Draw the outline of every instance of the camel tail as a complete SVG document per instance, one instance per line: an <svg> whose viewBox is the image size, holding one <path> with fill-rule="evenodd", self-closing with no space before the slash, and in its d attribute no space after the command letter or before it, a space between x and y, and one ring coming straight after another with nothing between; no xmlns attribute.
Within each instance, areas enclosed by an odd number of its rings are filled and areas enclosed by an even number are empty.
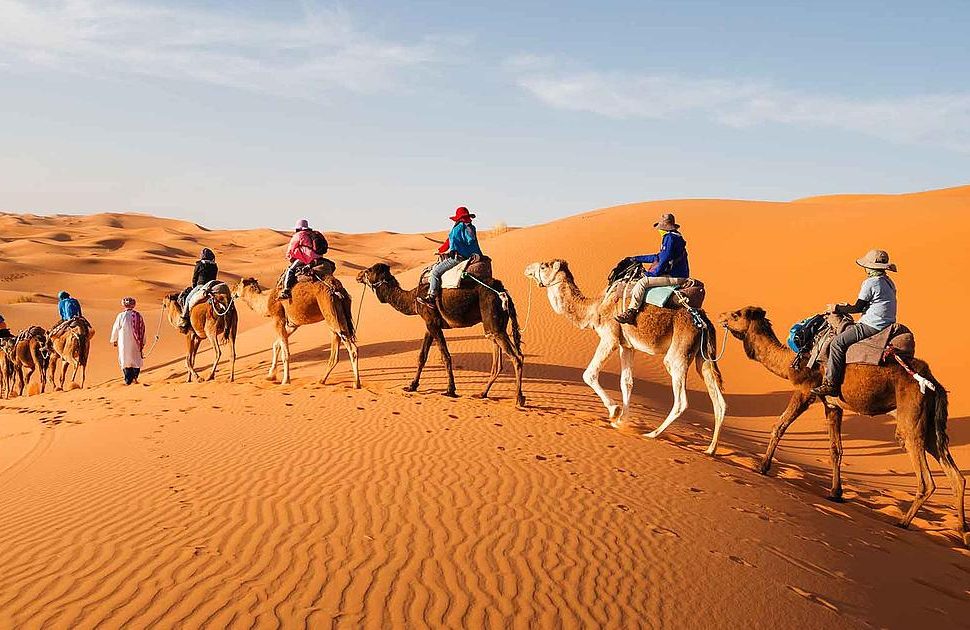
<svg viewBox="0 0 970 630"><path fill-rule="evenodd" d="M521 347L522 343L521 331L518 320L516 307L512 298L500 280L493 279L491 286L496 291L505 294L505 302L511 325L511 338L517 352L521 355L522 351Z"/></svg>
<svg viewBox="0 0 970 630"><path fill-rule="evenodd" d="M929 421L926 425L926 450L937 459L944 458L951 458L949 451L949 439L947 433L948 409L948 395L945 389L935 378L930 377L937 390L925 396L924 403Z"/></svg>

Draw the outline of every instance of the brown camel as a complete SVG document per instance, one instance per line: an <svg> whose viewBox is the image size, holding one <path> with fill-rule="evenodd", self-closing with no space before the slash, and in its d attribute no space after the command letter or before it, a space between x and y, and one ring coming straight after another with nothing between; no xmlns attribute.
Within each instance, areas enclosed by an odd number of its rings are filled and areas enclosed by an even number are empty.
<svg viewBox="0 0 970 630"><path fill-rule="evenodd" d="M842 456L841 428L844 408L862 415L874 416L896 411L896 435L911 458L917 476L917 492L914 502L899 523L901 527L908 527L919 509L936 489L925 454L931 454L940 464L954 490L959 524L958 529L966 544L970 546L964 507L965 479L956 465L949 450L946 429L948 410L947 392L933 376L927 363L914 358L910 364L914 371L933 383L936 389L922 392L919 385L902 367L895 363L883 366L847 365L841 401L822 399L829 427L832 473L831 500L842 501L842 489L840 471ZM822 381L822 366L793 368L795 353L779 341L762 308L750 306L720 315L720 320L743 344L747 356L763 365L775 375L790 381L794 388L789 404L774 427L761 468L763 475L769 471L776 447L790 425L818 399L810 390Z"/></svg>
<svg viewBox="0 0 970 630"><path fill-rule="evenodd" d="M234 369L236 357L235 343L238 327L238 314L227 285L220 283L213 288L213 295L207 300L195 305L190 312L191 329L185 333L187 351L185 361L187 372L187 382L191 382L193 377L198 381L214 379L222 354L220 343L228 343L230 352L230 382L234 382ZM206 379L202 379L194 367L195 360L201 344L206 338L210 341L214 354L213 364L210 372ZM179 293L171 293L163 299L162 308L170 324L178 330L181 318L181 308L178 302Z"/></svg>
<svg viewBox="0 0 970 630"><path fill-rule="evenodd" d="M496 292L505 293L502 282L494 279L488 282L490 288L477 285L472 289L444 289L439 300L439 307L435 309L417 302L419 291L427 292L427 284L408 290L403 289L386 264L378 263L360 272L356 280L372 289L379 301L390 305L400 313L410 316L418 315L425 321L426 331L419 356L416 374L405 390L416 392L432 343L436 343L442 355L448 376L448 388L444 395L457 397L451 357L443 331L447 329L466 328L483 324L486 338L494 343L490 377L479 397L486 398L502 370L503 352L511 356L516 378L516 405L524 408L526 401L522 389L524 355L521 350L521 337L515 306L510 297L505 300L508 311L503 305L503 300ZM511 321L511 339L507 331Z"/></svg>
<svg viewBox="0 0 970 630"><path fill-rule="evenodd" d="M22 396L33 374L37 371L40 384L40 393L44 392L47 379L47 370L50 357L50 349L45 330L39 326L32 326L25 332L19 335L13 349L12 361L14 366L14 373L19 387L18 394Z"/></svg>
<svg viewBox="0 0 970 630"><path fill-rule="evenodd" d="M659 308L648 304L638 315L635 325L621 325L614 318L624 307L620 304L624 291L623 282L615 285L594 298L587 298L578 287L566 261L557 259L528 265L524 273L541 287L545 287L553 310L581 329L592 328L601 339L595 353L583 376L584 380L598 395L607 409L612 426L620 429L628 412L634 381L632 369L635 350L652 355L663 355L663 363L671 378L674 399L672 407L666 418L658 428L643 435L655 439L687 409L687 372L692 362L704 380L712 402L715 422L712 439L706 454L715 453L726 410L722 389L722 376L715 360L705 360L716 356L716 340L713 327L701 311L707 329L697 328L688 310L681 308ZM620 357L622 406L616 404L599 383L599 375L605 362L618 348Z"/></svg>
<svg viewBox="0 0 970 630"><path fill-rule="evenodd" d="M15 338L11 337L0 338L0 399L8 399L13 392L15 381L15 367L12 358L14 352Z"/></svg>
<svg viewBox="0 0 970 630"><path fill-rule="evenodd" d="M247 278L240 281L233 290L234 298L243 301L258 314L273 320L276 337L273 344L271 364L266 379L275 380L278 356L283 366L282 384L290 383L290 361L289 338L300 326L326 322L331 331L330 355L326 372L319 383L325 383L339 361L339 349L342 344L348 353L354 377L354 387L359 389L361 385L358 362L358 350L352 315L351 298L334 277L327 280L333 283L334 291L320 282L299 282L293 287L289 301L278 299L279 288L264 290L254 278Z"/></svg>
<svg viewBox="0 0 970 630"><path fill-rule="evenodd" d="M66 374L69 367L73 366L72 383L76 381L79 370L81 374L80 387L84 386L91 339L94 335L95 331L86 319L80 317L72 320L67 324L53 331L48 335L51 349L50 372L49 377L52 384L63 390L66 380ZM62 367L58 380L57 367Z"/></svg>

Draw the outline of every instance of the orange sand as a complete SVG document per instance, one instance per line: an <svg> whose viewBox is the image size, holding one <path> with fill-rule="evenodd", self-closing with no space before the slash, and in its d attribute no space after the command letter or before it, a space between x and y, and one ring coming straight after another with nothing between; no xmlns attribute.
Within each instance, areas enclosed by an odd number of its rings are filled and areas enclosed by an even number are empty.
<svg viewBox="0 0 970 630"><path fill-rule="evenodd" d="M51 324L57 290L74 293L97 328L88 389L0 401L0 627L402 626L807 627L907 626L966 627L970 611L970 553L957 547L946 479L909 532L892 527L915 484L908 460L893 440L893 419L848 416L844 426L846 504L827 503L828 447L821 411L813 409L790 429L770 478L753 472L774 419L787 402L786 385L746 358L733 338L722 363L730 406L718 458L705 457L712 419L702 384L691 376L691 409L657 442L608 428L601 404L580 378L597 339L552 313L544 293L533 288L526 340L528 411L514 410L510 377L499 381L492 402L472 399L488 370L490 349L479 328L449 332L462 399L443 399L444 374L434 352L418 395L400 392L411 376L423 325L365 296L359 334L364 390L352 391L346 360L330 386L315 385L326 359L328 335L320 324L294 335L294 384L283 387L264 381L272 335L267 322L242 306L236 383L184 384L180 339L166 323L140 387L123 388L107 337L121 295L135 295L153 337L161 295L184 284L201 245L216 249L225 278L254 275L269 285L279 272L285 235L268 230L211 231L183 222L131 215L54 218L0 214L0 307L12 329ZM830 302L851 300L862 277L851 261L875 245L889 250L900 267L901 319L917 331L919 352L951 392L950 436L961 469L970 473L970 380L964 370L970 339L950 331L968 304L963 270L970 268L970 187L910 195L823 197L787 203L693 200L632 204L482 238L525 321L530 290L522 269L532 260L565 257L587 293L596 293L617 258L654 249L658 239L649 226L661 211L675 211L690 245L693 270L708 284L711 314L749 304L765 306L779 331ZM357 270L381 260L391 262L409 284L442 235L331 235L332 255L358 307ZM667 413L671 394L660 361L639 357L633 419L652 429ZM602 376L608 390L617 391L616 362ZM828 236L848 223L848 236Z"/></svg>

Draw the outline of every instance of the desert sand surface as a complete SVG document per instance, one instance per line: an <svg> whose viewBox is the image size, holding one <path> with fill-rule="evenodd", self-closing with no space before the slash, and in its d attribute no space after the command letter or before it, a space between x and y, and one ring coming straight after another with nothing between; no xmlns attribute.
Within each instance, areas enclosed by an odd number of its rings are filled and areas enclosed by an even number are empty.
<svg viewBox="0 0 970 630"><path fill-rule="evenodd" d="M779 203L704 199L639 203L598 210L538 226L487 232L501 211L478 209L483 247L514 298L525 332L527 410L515 409L510 365L488 401L474 398L489 371L490 347L480 327L447 332L461 398L444 398L445 374L434 349L418 393L402 392L413 373L424 325L363 294L358 333L363 389L354 390L345 356L328 385L318 385L331 336L323 323L302 329L293 336L293 382L285 387L265 380L272 334L269 323L242 304L236 380L185 384L181 337L165 322L139 386L123 387L108 333L122 295L134 295L153 339L163 295L187 284L200 246L214 248L225 280L253 276L270 286L282 270L286 233L271 230L221 231L143 215L55 216L0 214L0 310L13 330L54 323L56 294L63 288L79 298L97 331L86 388L0 401L0 627L609 627L970 627L970 553L960 546L949 484L932 463L939 488L907 532L893 525L912 498L916 476L894 437L892 417L845 416L844 504L828 503L828 438L821 409L815 407L791 426L769 477L756 473L772 425L787 403L788 385L745 357L739 342L731 338L722 361L729 410L717 457L703 455L713 428L710 401L692 370L689 411L657 441L639 435L664 419L672 397L660 359L638 355L631 427L612 430L600 401L581 379L598 338L553 313L544 291L531 287L522 270L531 262L562 257L588 295L598 293L619 257L655 251L660 237L650 227L661 212L675 212L688 242L693 272L707 284L709 315L751 304L765 307L778 333L832 301L852 301L863 277L853 261L874 246L888 249L899 268L900 319L917 333L918 352L950 392L949 436L958 465L970 474L970 339L960 331L959 317L970 305L964 274L970 263L970 187L902 195L841 195ZM339 275L359 308L358 270L386 261L409 288L445 233L375 234L328 234ZM611 359L603 384L618 397L618 361Z"/></svg>

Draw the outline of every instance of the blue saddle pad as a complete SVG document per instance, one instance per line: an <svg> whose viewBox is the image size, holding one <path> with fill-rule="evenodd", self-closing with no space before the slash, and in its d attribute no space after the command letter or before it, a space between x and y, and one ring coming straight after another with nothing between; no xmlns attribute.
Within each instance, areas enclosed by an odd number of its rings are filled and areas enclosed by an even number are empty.
<svg viewBox="0 0 970 630"><path fill-rule="evenodd" d="M667 305L677 288L678 287L653 287L646 292L645 302L661 308Z"/></svg>

